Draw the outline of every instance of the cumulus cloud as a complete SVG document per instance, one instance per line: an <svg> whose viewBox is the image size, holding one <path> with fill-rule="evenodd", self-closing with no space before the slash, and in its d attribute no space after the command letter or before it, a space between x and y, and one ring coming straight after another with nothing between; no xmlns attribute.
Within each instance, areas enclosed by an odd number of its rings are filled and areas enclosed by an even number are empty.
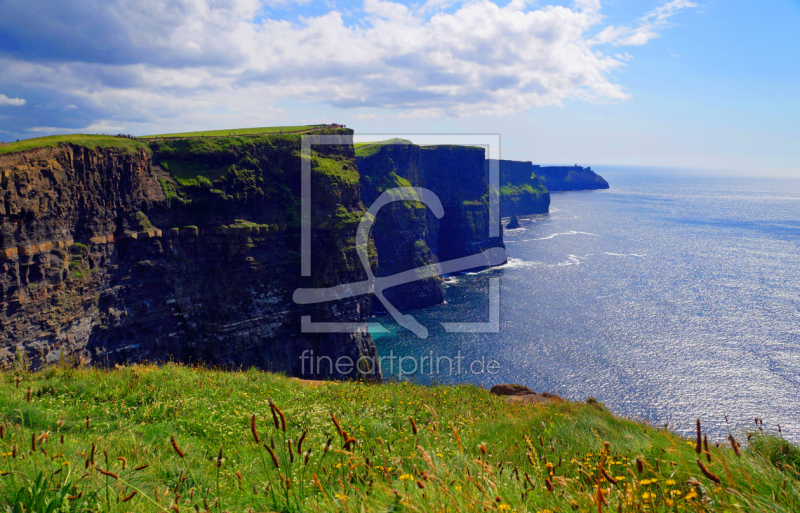
<svg viewBox="0 0 800 513"><path fill-rule="evenodd" d="M0 94L0 106L4 105L17 106L22 106L26 104L26 100L21 98L10 98L3 94Z"/></svg>
<svg viewBox="0 0 800 513"><path fill-rule="evenodd" d="M690 0L671 0L670 2L649 12L639 20L638 26L622 26L618 27L610 26L602 30L592 42L594 44L612 44L617 46L626 45L643 45L652 39L659 37L661 31L669 25L669 19L683 10L699 6Z"/></svg>
<svg viewBox="0 0 800 513"><path fill-rule="evenodd" d="M387 0L364 0L358 21L349 24L339 11L284 20L266 8L275 0L83 0L67 3L57 0L7 0L0 28L6 39L0 50L0 65L5 71L0 83L31 91L27 98L64 116L58 126L116 126L123 122L146 124L189 115L193 118L275 114L279 100L324 103L342 108L395 109L405 117L462 116L512 113L568 101L618 101L630 96L612 75L627 60L597 49L600 43L622 44L623 40L645 41L664 27L671 16L693 4L685 0L672 1L646 15L637 29L608 27L591 37L601 26L600 0L575 0L573 7L537 5L525 0L514 0L503 7L489 0L431 0L414 8ZM41 110L19 120L28 126L53 127L54 120L41 119Z"/></svg>

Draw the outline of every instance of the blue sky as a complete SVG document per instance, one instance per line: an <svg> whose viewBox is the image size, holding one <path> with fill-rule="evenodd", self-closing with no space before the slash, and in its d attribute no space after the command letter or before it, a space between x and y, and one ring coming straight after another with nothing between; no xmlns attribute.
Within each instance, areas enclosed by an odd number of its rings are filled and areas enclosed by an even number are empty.
<svg viewBox="0 0 800 513"><path fill-rule="evenodd" d="M800 1L794 0L739 1L735 0L579 0L572 2L510 2L430 0L426 2L249 0L75 0L1 0L0 43L0 139L10 140L59 133L147 133L323 122L342 122L362 133L500 133L504 158L550 163L655 165L724 168L800 168Z"/></svg>

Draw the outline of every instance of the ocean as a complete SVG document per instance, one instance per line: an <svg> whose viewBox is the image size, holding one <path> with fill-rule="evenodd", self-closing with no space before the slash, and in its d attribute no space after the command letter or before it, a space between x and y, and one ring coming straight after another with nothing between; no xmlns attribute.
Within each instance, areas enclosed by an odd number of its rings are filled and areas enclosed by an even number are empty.
<svg viewBox="0 0 800 513"><path fill-rule="evenodd" d="M389 333L373 332L386 377L425 383L471 383L486 387L499 383L521 383L538 392L551 392L575 401L595 397L615 413L690 434L698 417L716 440L752 428L756 416L763 419L765 429L776 430L779 424L786 439L800 443L800 174L790 175L655 168L596 167L613 187L605 191L553 193L550 214L521 217L521 228L504 232L509 264L482 272L454 276L445 286L445 304L409 312L431 331L425 341L396 325L389 316L374 317ZM489 322L489 290L491 278L500 278L499 333L447 333L440 322Z"/></svg>

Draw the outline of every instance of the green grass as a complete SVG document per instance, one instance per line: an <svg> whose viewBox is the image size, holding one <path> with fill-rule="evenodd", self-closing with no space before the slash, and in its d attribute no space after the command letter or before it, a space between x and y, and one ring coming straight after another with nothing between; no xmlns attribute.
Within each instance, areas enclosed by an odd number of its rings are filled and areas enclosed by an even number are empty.
<svg viewBox="0 0 800 513"><path fill-rule="evenodd" d="M132 153L141 149L148 149L147 143L131 139L100 135L80 134L72 135L59 135L28 139L6 145L0 145L0 155L22 151L48 147L55 147L61 144L74 144L92 149L107 148L118 148Z"/></svg>
<svg viewBox="0 0 800 513"><path fill-rule="evenodd" d="M22 373L19 387L11 370L0 374L0 420L3 426L1 446L0 508L12 511L44 511L49 503L54 511L274 511L541 512L598 511L597 485L601 462L615 483L604 478L598 482L609 505L601 511L796 512L800 508L799 451L773 435L756 434L740 457L731 448L710 446L711 463L701 459L722 484L716 484L699 470L693 442L669 432L612 415L599 404L554 403L543 405L517 405L473 386L425 387L403 384L370 385L359 382L306 384L261 371L227 372L173 365L135 366L113 370L50 368L35 374ZM347 434L340 434L331 414Z"/></svg>
<svg viewBox="0 0 800 513"><path fill-rule="evenodd" d="M387 140L376 142L354 143L354 149L355 147L357 157L367 157L376 153L384 146L394 144L413 144L411 141L403 139L395 138Z"/></svg>
<svg viewBox="0 0 800 513"><path fill-rule="evenodd" d="M226 136L233 135L237 136L246 135L271 134L282 132L285 133L291 133L306 132L322 125L303 125L301 126L289 126L267 127L246 128L189 132L182 133L162 134L147 135L141 137L147 139L160 138L201 137L199 136L212 137Z"/></svg>

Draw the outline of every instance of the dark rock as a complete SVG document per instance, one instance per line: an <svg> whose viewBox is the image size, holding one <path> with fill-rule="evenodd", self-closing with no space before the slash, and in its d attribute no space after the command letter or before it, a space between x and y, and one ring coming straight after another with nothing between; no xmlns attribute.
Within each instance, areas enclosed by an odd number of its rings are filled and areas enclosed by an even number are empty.
<svg viewBox="0 0 800 513"><path fill-rule="evenodd" d="M513 215L510 220L508 224L506 226L507 229L516 229L520 228L519 218L515 215Z"/></svg>
<svg viewBox="0 0 800 513"><path fill-rule="evenodd" d="M550 166L546 167L534 166L534 171L550 191L568 191L587 190L608 189L609 185L607 181L593 171L590 167L585 168L577 166Z"/></svg>
<svg viewBox="0 0 800 513"><path fill-rule="evenodd" d="M537 394L532 390L525 386L517 384L501 384L493 386L490 390L490 393L501 396L508 396L508 400L512 402L518 402L523 404L542 403L557 401L564 401L560 396L548 393Z"/></svg>
<svg viewBox="0 0 800 513"><path fill-rule="evenodd" d="M490 389L490 393L496 395L507 396L516 395L535 394L535 392L527 387L522 385L516 384L499 384L494 386Z"/></svg>
<svg viewBox="0 0 800 513"><path fill-rule="evenodd" d="M69 145L0 155L0 364L9 366L19 352L27 354L34 366L73 358L101 364L147 361L206 362L229 367L252 366L313 378L380 378L380 370L367 366L342 371L324 361L313 369L300 361L302 352L332 359L377 358L375 346L366 329L354 334L301 333L300 318L308 314L314 322L364 322L369 312L369 299L363 296L303 308L291 301L296 287L325 287L365 279L352 242L362 212L351 130L336 130L343 144L316 148L312 177L312 277L301 278L299 255L300 140L295 136L269 136L162 141L134 154L113 148L90 149ZM198 173L197 180L178 181L191 173Z"/></svg>

